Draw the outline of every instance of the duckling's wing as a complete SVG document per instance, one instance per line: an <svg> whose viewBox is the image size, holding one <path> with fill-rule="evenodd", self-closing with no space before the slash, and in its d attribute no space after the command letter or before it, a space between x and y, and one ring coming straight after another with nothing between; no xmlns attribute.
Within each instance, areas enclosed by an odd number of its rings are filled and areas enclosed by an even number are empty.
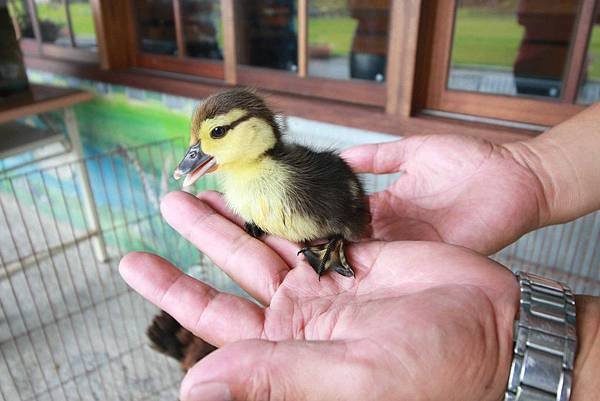
<svg viewBox="0 0 600 401"><path fill-rule="evenodd" d="M289 191L290 206L298 213L316 222L321 228L320 237L330 237L334 235L340 235L345 238L359 238L363 235L369 220L369 214L365 199L365 194L360 180L342 158L333 151L315 151L303 146L289 144L270 155L281 164L290 172L291 181Z"/></svg>

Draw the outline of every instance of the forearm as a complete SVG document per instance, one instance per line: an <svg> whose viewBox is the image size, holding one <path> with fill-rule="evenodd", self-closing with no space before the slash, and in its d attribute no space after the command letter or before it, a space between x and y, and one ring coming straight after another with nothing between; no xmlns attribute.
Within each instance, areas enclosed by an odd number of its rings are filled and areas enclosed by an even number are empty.
<svg viewBox="0 0 600 401"><path fill-rule="evenodd" d="M540 205L540 226L566 222L600 208L600 103L590 107L581 113L541 135L531 140L506 145L520 162L531 168L540 181L544 192L544 204Z"/></svg>
<svg viewBox="0 0 600 401"><path fill-rule="evenodd" d="M581 296L577 296L576 301L578 350L576 355L573 376L573 386L570 401L582 401L591 399L596 395L600 394L600 382L598 379L598 373L600 370L600 297Z"/></svg>

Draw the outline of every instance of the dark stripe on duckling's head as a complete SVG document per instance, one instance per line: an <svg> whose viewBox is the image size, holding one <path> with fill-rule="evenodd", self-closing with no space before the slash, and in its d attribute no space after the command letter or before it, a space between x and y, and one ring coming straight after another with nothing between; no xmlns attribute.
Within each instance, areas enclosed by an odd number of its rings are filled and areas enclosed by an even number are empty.
<svg viewBox="0 0 600 401"><path fill-rule="evenodd" d="M267 106L264 100L257 94L255 90L247 88L236 88L212 95L199 105L195 111L193 116L191 129L194 131L201 125L204 120L214 118L220 115L224 115L235 109L243 110L245 113L244 121L250 118L255 117L263 120L270 125L277 140L281 139L281 130L275 118L274 114Z"/></svg>

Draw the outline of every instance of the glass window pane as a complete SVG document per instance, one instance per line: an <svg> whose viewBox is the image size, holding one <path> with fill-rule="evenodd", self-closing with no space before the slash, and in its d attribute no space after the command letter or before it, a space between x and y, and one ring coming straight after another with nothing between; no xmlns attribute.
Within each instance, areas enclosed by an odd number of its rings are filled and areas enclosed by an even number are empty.
<svg viewBox="0 0 600 401"><path fill-rule="evenodd" d="M135 0L135 7L140 44L139 44L141 52L160 54L177 55L177 47L175 29L174 12L172 0Z"/></svg>
<svg viewBox="0 0 600 401"><path fill-rule="evenodd" d="M68 29L65 6L62 0L35 0L35 1L42 39L43 42L49 43L60 46L71 47Z"/></svg>
<svg viewBox="0 0 600 401"><path fill-rule="evenodd" d="M213 59L222 59L223 39L221 17L220 0L181 0L181 9L183 30L186 48L186 56Z"/></svg>
<svg viewBox="0 0 600 401"><path fill-rule="evenodd" d="M600 3L597 7L597 10L593 28L588 46L588 52L583 71L582 84L579 92L577 102L583 104L590 104L600 100Z"/></svg>
<svg viewBox="0 0 600 401"><path fill-rule="evenodd" d="M309 60L308 73L312 76L337 79L362 79L383 82L385 73L388 36L390 0L309 0Z"/></svg>
<svg viewBox="0 0 600 401"><path fill-rule="evenodd" d="M576 18L580 0L540 0L490 1L459 0L455 19L454 34L448 83L450 89L519 96L539 96L555 98L560 97L566 64L574 31Z"/></svg>
<svg viewBox="0 0 600 401"><path fill-rule="evenodd" d="M28 7L27 6L27 0L11 0L8 4L11 17L14 21L15 27L19 31L20 37L27 38L34 38L34 34Z"/></svg>
<svg viewBox="0 0 600 401"><path fill-rule="evenodd" d="M239 0L235 2L236 7L237 49L238 62L242 64L291 71L297 71L297 29L296 0L257 0L253 1Z"/></svg>
<svg viewBox="0 0 600 401"><path fill-rule="evenodd" d="M92 10L90 5L89 0L71 0L69 3L69 8L76 47L90 50L97 51L96 36L94 25Z"/></svg>

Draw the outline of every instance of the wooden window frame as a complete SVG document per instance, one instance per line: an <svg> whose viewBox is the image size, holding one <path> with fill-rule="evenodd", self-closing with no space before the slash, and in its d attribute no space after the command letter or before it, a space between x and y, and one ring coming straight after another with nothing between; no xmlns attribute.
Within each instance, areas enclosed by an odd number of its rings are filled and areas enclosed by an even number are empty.
<svg viewBox="0 0 600 401"><path fill-rule="evenodd" d="M526 139L540 132L533 130L421 115L416 112L413 93L419 94L419 81L414 79L424 67L418 65L419 28L421 19L421 3L430 0L393 0L390 12L392 22L389 34L385 89L385 107L375 107L362 104L318 98L312 95L301 96L288 90L269 90L263 86L258 88L269 94L269 101L277 111L287 115L401 136L447 134L457 134L474 136L500 143ZM238 71L244 74L244 68L237 67L233 24L225 24L224 29L224 49L225 57L224 70L225 81L202 78L198 76L166 74L156 70L131 68L134 64L132 15L129 2L118 0L92 0L97 29L100 33L101 67L85 63L66 62L62 60L25 56L27 68L41 69L54 73L133 87L200 99L229 86L239 84ZM223 0L222 16L226 20L234 20L232 0ZM267 77L273 71L267 71Z"/></svg>
<svg viewBox="0 0 600 401"><path fill-rule="evenodd" d="M142 52L139 45L140 41L140 36L137 22L134 12L134 0L127 0L132 28L130 31L132 38L130 42L131 50L133 57L133 67L143 68L199 76L206 78L221 80L225 80L224 65L224 61L187 57L185 47L185 41L182 24L181 11L181 4L180 0L172 0L175 25L176 42L178 51L178 55L174 56L146 53Z"/></svg>
<svg viewBox="0 0 600 401"><path fill-rule="evenodd" d="M94 22L98 52L96 52L77 47L72 25L72 20L69 7L70 0L63 0L63 5L65 9L65 13L70 44L70 47L66 47L43 42L42 40L36 4L34 0L27 0L27 6L32 19L31 22L34 34L34 38L25 38L21 37L19 41L22 52L25 54L35 55L43 57L57 58L76 61L96 63L100 61L99 53L100 49L99 43L100 37L96 24ZM98 0L90 0L90 6L93 10L92 1L100 1Z"/></svg>
<svg viewBox="0 0 600 401"><path fill-rule="evenodd" d="M298 73L238 64L236 53L236 39L235 25L226 21L236 21L235 0L221 0L221 17L223 21L224 32L223 61L185 57L185 41L182 25L180 0L172 0L174 15L176 40L178 49L178 56L157 55L141 52L139 48L139 33L135 21L131 41L134 67L186 74L212 79L223 80L228 84L237 85L254 86L270 90L294 93L300 95L354 103L385 108L388 91L387 84L358 80L341 80L308 76L308 0L297 0L298 20ZM133 0L129 0L130 18L134 22ZM392 0L392 7L398 7L402 1ZM392 39L390 34L388 48L392 47Z"/></svg>
<svg viewBox="0 0 600 401"><path fill-rule="evenodd" d="M26 55L27 66L59 73L190 97L201 98L231 85L252 85L270 94L278 111L291 115L399 135L446 133L463 133L502 142L525 138L539 133L542 127L520 126L509 123L516 120L546 126L561 122L584 107L558 102L456 91L457 98L442 97L454 94L444 88L441 95L435 93L447 70L451 40L432 40L445 29L451 31L453 21L444 20L437 11L444 10L444 0L391 0L386 73L386 82L381 84L359 81L341 81L307 76L307 0L298 0L298 30L299 66L297 75L282 71L237 65L235 24L223 23L223 61L213 62L207 60L144 54L137 52L137 34L131 0L91 0L100 56L100 67L85 63L70 63L56 59ZM579 26L576 35L585 38L570 55L571 65L566 93L574 99L578 82L572 77L579 77L585 57L591 24ZM221 16L225 22L235 20L234 0L221 0ZM477 116L469 122L453 118L458 112ZM435 108L451 112L444 115L428 116L427 111ZM184 39L180 32L177 37L178 46L182 46ZM588 11L594 0L583 0ZM444 66L440 67L444 51L448 49ZM435 26L437 18L446 24ZM438 105L431 101L438 96ZM26 47L37 43L25 43Z"/></svg>
<svg viewBox="0 0 600 401"><path fill-rule="evenodd" d="M297 51L298 69L296 73L247 65L242 65L236 62L232 68L236 69L235 79L232 83L241 85L261 87L270 90L288 92L303 96L310 96L327 99L380 107L384 107L386 103L386 84L372 82L364 80L343 80L308 76L308 17L309 0L297 0ZM224 0L225 7L232 7L231 14L234 21L239 17L235 13L234 0ZM228 53L229 60L233 54ZM232 47L236 49L235 42Z"/></svg>
<svg viewBox="0 0 600 401"><path fill-rule="evenodd" d="M558 124L584 109L583 105L575 104L577 93L579 89L583 66L593 22L595 0L583 0L576 16L577 22L563 80L564 84L560 99L543 99L533 97L500 95L451 89L447 88L447 78L449 73L457 0L430 0L423 3L423 20L429 23L421 24L419 56L420 64L424 66L418 77L420 95L415 102L417 108L437 110L476 116L548 126Z"/></svg>

